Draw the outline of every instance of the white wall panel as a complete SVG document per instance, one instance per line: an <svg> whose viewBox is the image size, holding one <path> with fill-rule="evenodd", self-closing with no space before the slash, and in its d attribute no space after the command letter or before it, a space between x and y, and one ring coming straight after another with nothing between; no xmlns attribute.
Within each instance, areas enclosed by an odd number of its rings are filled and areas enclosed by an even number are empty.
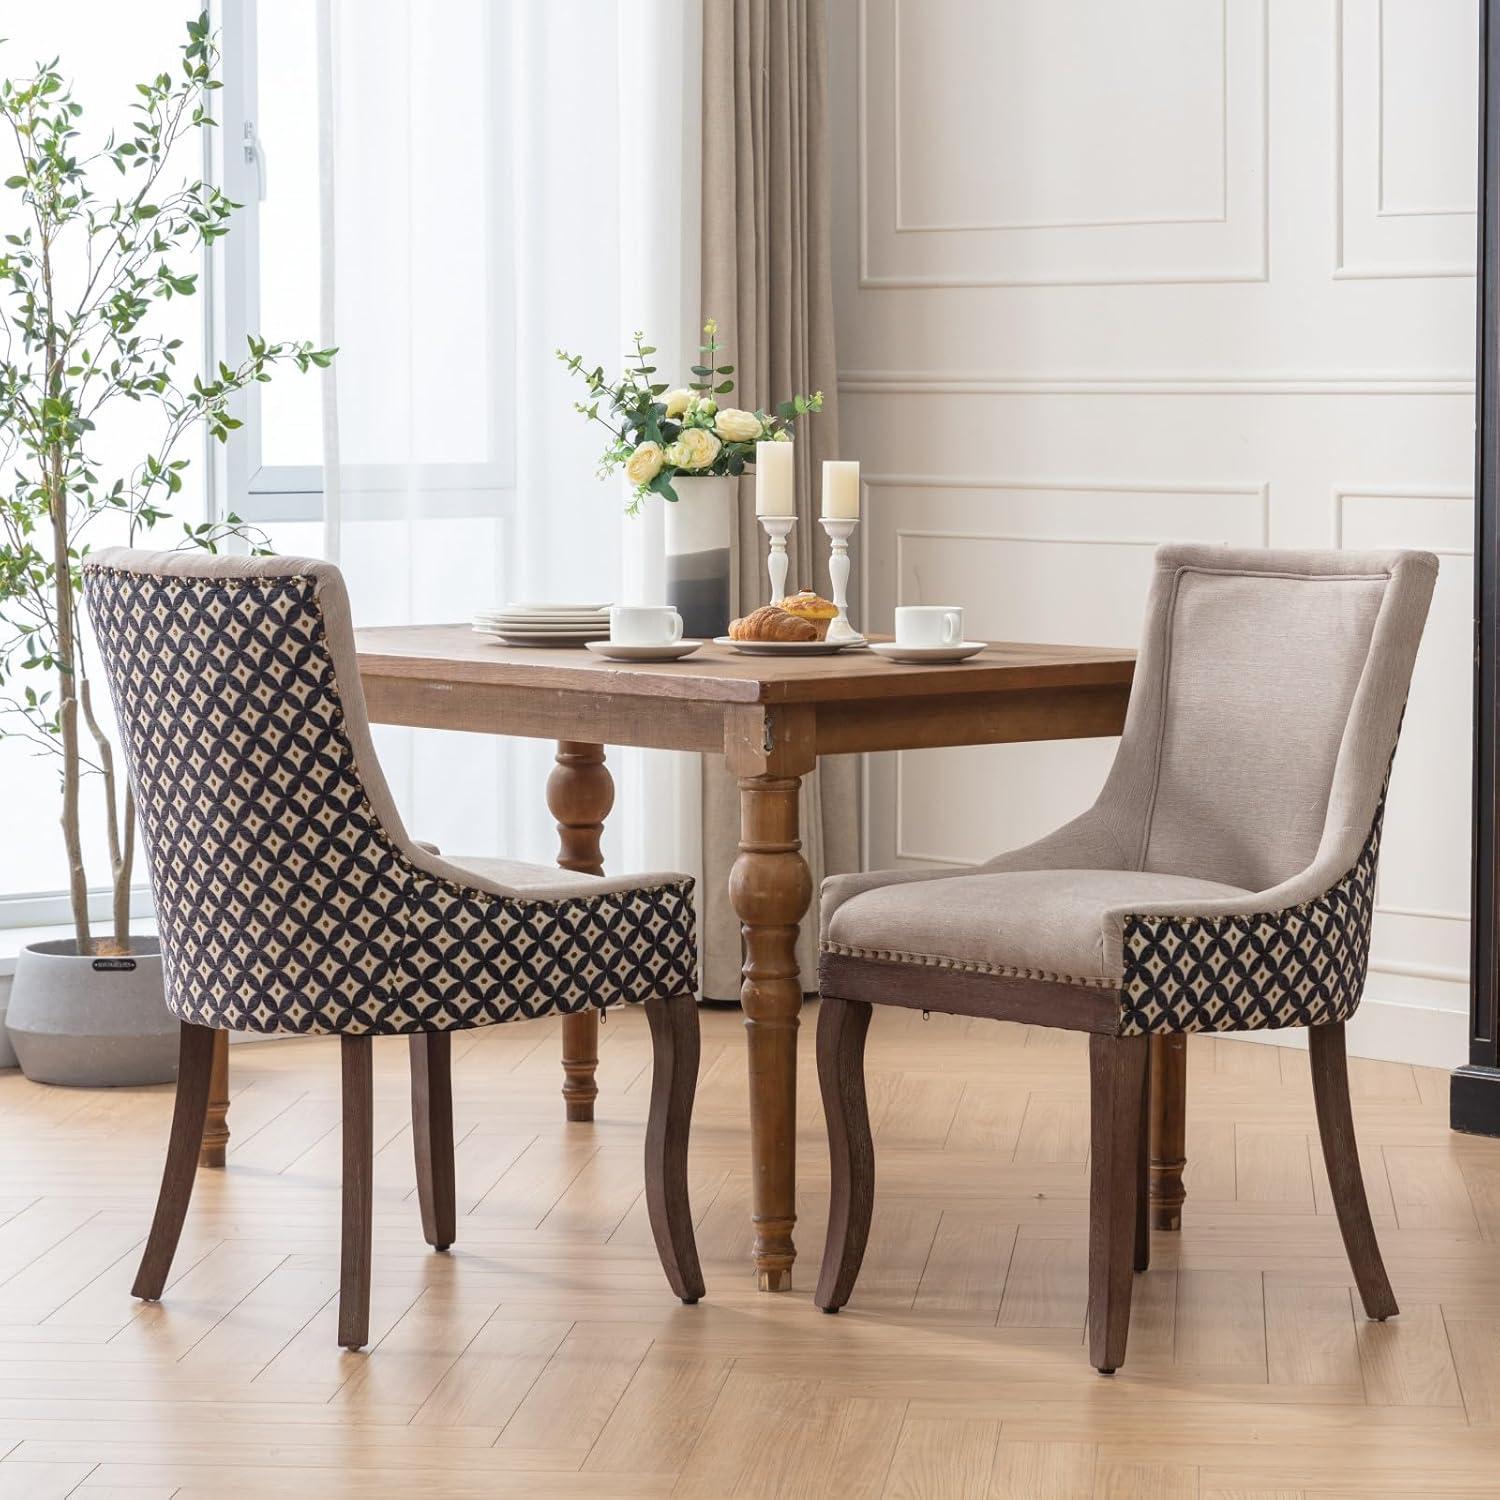
<svg viewBox="0 0 1500 1500"><path fill-rule="evenodd" d="M1259 279L1265 275L1265 0L1137 0L1105 5L1096 0L862 0L860 91L862 284L869 286L983 286Z"/></svg>
<svg viewBox="0 0 1500 1500"><path fill-rule="evenodd" d="M865 623L880 630L897 602L962 602L971 635L1117 645L1137 640L1153 546L1186 538L1254 545L1432 548L1443 567L1393 778L1370 989L1352 1044L1368 1053L1454 1063L1463 1056L1467 940L1475 26L1470 0L1047 0L832 0L836 263L844 445L868 477L860 566ZM970 863L1047 831L1092 800L1114 749L1111 741L875 756L867 785L869 862Z"/></svg>
<svg viewBox="0 0 1500 1500"><path fill-rule="evenodd" d="M1338 277L1465 276L1471 274L1475 233L1478 5L1462 0L1340 0L1338 43L1340 151L1336 162L1339 224Z"/></svg>

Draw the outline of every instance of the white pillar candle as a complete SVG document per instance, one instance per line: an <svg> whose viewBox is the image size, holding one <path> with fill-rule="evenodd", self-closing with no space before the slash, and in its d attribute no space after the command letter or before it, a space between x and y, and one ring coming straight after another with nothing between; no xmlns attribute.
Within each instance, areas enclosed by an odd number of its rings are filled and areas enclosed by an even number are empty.
<svg viewBox="0 0 1500 1500"><path fill-rule="evenodd" d="M761 516L794 516L796 512L794 477L794 446L792 442L758 441L756 445L756 515Z"/></svg>
<svg viewBox="0 0 1500 1500"><path fill-rule="evenodd" d="M858 520L860 509L859 461L823 461L822 514L826 518Z"/></svg>

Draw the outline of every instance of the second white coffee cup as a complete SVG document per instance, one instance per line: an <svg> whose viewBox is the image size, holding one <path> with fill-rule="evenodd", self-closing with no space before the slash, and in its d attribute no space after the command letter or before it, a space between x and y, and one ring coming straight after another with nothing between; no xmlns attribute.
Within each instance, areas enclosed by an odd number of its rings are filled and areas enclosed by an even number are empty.
<svg viewBox="0 0 1500 1500"><path fill-rule="evenodd" d="M921 647L956 645L963 641L963 611L960 607L934 606L903 606L895 609L895 638L899 645Z"/></svg>
<svg viewBox="0 0 1500 1500"><path fill-rule="evenodd" d="M676 609L670 606L627 606L616 605L610 609L610 640L617 645L651 646L672 644L682 638L683 622Z"/></svg>

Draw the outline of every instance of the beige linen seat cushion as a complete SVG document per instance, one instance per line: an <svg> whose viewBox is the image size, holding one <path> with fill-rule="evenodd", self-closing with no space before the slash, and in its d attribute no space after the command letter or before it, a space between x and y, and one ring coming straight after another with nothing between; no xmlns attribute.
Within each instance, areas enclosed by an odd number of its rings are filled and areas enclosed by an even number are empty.
<svg viewBox="0 0 1500 1500"><path fill-rule="evenodd" d="M1122 870L1044 869L963 875L932 876L862 889L869 877L838 877L825 884L825 902L833 909L824 931L823 950L837 954L1019 977L1118 987L1124 970L1119 938L1121 911L1158 905L1220 900L1249 895L1240 888L1212 881L1163 873Z"/></svg>
<svg viewBox="0 0 1500 1500"><path fill-rule="evenodd" d="M561 889L575 891L593 881L603 884L602 878L556 866L545 866L517 860L478 856L444 856L447 863L488 883L521 893L542 895ZM435 848L430 849L436 855L439 851Z"/></svg>

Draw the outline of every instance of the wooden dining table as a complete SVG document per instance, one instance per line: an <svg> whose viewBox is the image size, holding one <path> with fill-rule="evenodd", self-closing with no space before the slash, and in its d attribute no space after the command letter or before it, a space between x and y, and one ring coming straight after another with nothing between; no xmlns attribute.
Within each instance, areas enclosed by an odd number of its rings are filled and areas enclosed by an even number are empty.
<svg viewBox="0 0 1500 1500"><path fill-rule="evenodd" d="M359 666L372 722L546 739L558 744L545 795L560 835L560 866L602 875L600 839L614 797L604 746L631 746L721 754L739 783L741 824L738 854L727 874L731 903L742 924L742 987L749 1079L754 1270L763 1291L787 1289L794 1264L796 1044L803 989L796 953L799 928L814 893L800 843L798 786L823 755L1113 736L1123 728L1135 653L1120 649L996 642L960 665L897 665L863 649L819 656L753 656L714 644L673 663L615 663L580 648L508 648L461 625L371 628L358 632ZM1177 1037L1154 1047L1150 1187L1153 1226L1170 1230L1180 1223L1185 1054ZM562 1033L563 1096L568 1121L593 1119L598 1017L591 1012L564 1018ZM228 1135L228 1052L221 1045L204 1148L204 1163L222 1166Z"/></svg>

